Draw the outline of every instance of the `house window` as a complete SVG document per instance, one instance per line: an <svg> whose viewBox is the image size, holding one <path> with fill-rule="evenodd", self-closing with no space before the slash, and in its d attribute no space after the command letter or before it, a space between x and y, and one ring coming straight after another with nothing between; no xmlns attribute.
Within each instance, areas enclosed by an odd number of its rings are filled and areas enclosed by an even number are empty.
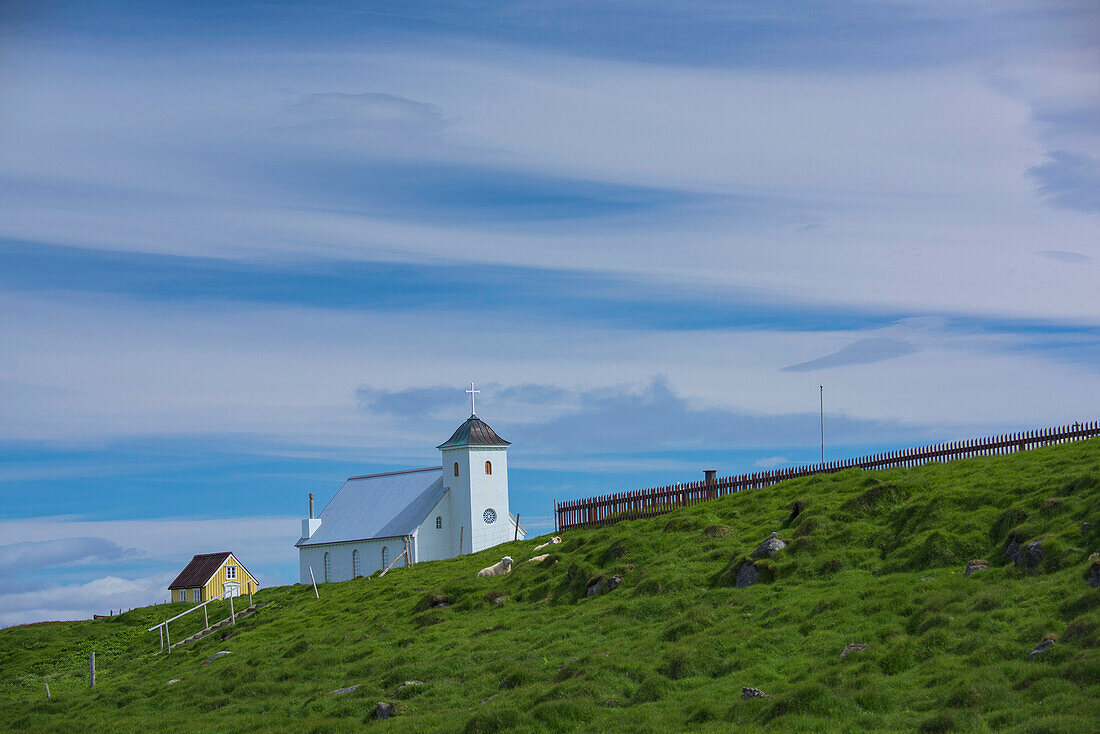
<svg viewBox="0 0 1100 734"><path fill-rule="evenodd" d="M201 602L201 588L194 588L193 591L193 602L197 603Z"/></svg>
<svg viewBox="0 0 1100 734"><path fill-rule="evenodd" d="M237 577L237 566L226 566L226 580L235 580Z"/></svg>
<svg viewBox="0 0 1100 734"><path fill-rule="evenodd" d="M324 582L331 582L331 561L330 554L326 551L323 558L323 572Z"/></svg>
<svg viewBox="0 0 1100 734"><path fill-rule="evenodd" d="M459 476L459 465L456 461L453 468L455 478Z"/></svg>
<svg viewBox="0 0 1100 734"><path fill-rule="evenodd" d="M442 529L443 525L442 519L441 516L437 516L435 520L435 525L436 529Z"/></svg>
<svg viewBox="0 0 1100 734"><path fill-rule="evenodd" d="M383 546L381 550L381 558L382 568L385 569L389 566L389 552L387 546Z"/></svg>
<svg viewBox="0 0 1100 734"><path fill-rule="evenodd" d="M361 576L361 565L360 554L357 549L353 551L352 558L353 572L353 576L357 577Z"/></svg>
<svg viewBox="0 0 1100 734"><path fill-rule="evenodd" d="M490 461L485 461L485 465L484 466L486 475L491 475L492 473L492 466Z"/></svg>

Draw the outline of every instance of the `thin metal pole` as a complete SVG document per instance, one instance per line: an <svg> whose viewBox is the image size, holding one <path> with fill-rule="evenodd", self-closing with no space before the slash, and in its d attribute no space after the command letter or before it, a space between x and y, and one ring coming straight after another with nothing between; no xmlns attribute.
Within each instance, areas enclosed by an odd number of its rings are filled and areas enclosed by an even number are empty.
<svg viewBox="0 0 1100 734"><path fill-rule="evenodd" d="M314 574L311 566L309 566L309 569L314 590L316 599L319 599L319 594L318 592Z"/></svg>
<svg viewBox="0 0 1100 734"><path fill-rule="evenodd" d="M516 517L515 530L514 541L518 540L518 536L519 522L520 515L517 513Z"/></svg>
<svg viewBox="0 0 1100 734"><path fill-rule="evenodd" d="M231 593L229 597L230 602L231 612L231 623L235 625L235 616L233 600L233 596Z"/></svg>
<svg viewBox="0 0 1100 734"><path fill-rule="evenodd" d="M819 392L820 414L820 425L821 447L821 463L824 467L824 443L823 420L823 385L819 385Z"/></svg>
<svg viewBox="0 0 1100 734"><path fill-rule="evenodd" d="M95 652L91 650L89 657L89 686L94 688L95 682Z"/></svg>

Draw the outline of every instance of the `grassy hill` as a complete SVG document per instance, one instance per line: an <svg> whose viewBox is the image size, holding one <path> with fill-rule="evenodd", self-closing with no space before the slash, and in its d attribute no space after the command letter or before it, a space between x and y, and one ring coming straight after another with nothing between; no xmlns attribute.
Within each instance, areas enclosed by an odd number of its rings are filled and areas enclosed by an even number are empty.
<svg viewBox="0 0 1100 734"><path fill-rule="evenodd" d="M112 730L341 732L361 727L392 731L836 731L840 730L1094 732L1100 727L1100 591L1088 585L1089 554L1100 550L1100 442L1094 440L1017 454L894 470L804 478L644 520L566 534L545 563L525 563L537 541L509 544L472 556L393 571L385 577L322 586L319 602L306 585L266 589L256 597L269 605L232 629L157 656L157 639L143 629L174 612L173 606L139 609L108 621L34 625L0 631L0 728L40 731ZM742 562L774 530L789 544L772 559L758 561L759 581L746 589L732 586ZM1001 555L1012 539L1042 542L1042 557L1031 571L1013 568ZM508 553L519 563L509 576L479 580L474 573ZM586 585L596 575L621 575L623 582L611 592L586 599ZM98 685L89 691L85 678L88 647L98 650ZM397 717L377 722L370 715L379 700L396 704ZM1028 651L1048 635L1058 642L1029 663ZM991 568L963 577L970 559L986 559ZM741 700L742 687L760 688L771 697ZM839 658L848 643L866 643L866 648ZM232 652L206 666L203 662L219 649ZM48 675L54 697L46 701L42 681ZM345 696L328 692L355 684L360 688ZM424 683L395 691L407 679Z"/></svg>

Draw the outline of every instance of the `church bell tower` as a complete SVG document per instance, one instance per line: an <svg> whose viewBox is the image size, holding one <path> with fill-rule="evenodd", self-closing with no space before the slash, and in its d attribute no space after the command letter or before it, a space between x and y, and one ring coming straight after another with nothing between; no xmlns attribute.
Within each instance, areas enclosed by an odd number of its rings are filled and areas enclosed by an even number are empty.
<svg viewBox="0 0 1100 734"><path fill-rule="evenodd" d="M451 527L456 531L454 539L456 553L468 554L511 540L516 536L515 521L509 510L507 448L511 443L501 438L473 412L473 396L475 392L471 385L472 414L447 441L437 447L442 453L443 485L450 488ZM522 540L524 533L521 529L519 535Z"/></svg>

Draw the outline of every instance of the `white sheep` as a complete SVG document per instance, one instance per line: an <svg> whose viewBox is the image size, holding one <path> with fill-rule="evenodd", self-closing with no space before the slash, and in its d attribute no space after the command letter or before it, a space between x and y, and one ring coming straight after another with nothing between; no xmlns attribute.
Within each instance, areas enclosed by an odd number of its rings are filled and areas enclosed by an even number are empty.
<svg viewBox="0 0 1100 734"><path fill-rule="evenodd" d="M477 573L477 577L486 577L502 575L510 573L512 567L513 561L512 557L505 556L501 561L489 567L483 569Z"/></svg>
<svg viewBox="0 0 1100 734"><path fill-rule="evenodd" d="M550 538L548 542L535 547L534 550L537 551L542 549L550 545L555 544L560 544L562 541L560 537L555 536Z"/></svg>
<svg viewBox="0 0 1100 734"><path fill-rule="evenodd" d="M543 554L531 558L526 562L539 562L543 561L548 558L550 554Z"/></svg>

